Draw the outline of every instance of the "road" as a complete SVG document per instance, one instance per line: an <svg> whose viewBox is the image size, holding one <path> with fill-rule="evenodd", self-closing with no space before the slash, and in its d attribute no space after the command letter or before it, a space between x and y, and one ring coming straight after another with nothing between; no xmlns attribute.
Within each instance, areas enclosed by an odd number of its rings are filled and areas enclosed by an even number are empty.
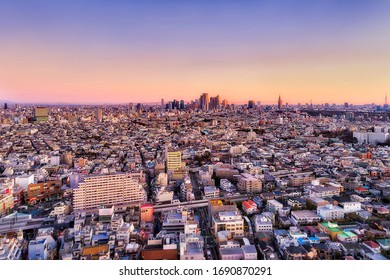
<svg viewBox="0 0 390 280"><path fill-rule="evenodd" d="M211 230L211 222L209 213L208 202L206 207L201 207L194 209L195 214L199 216L199 225L201 230L201 234L204 238L204 251L207 258L210 258L208 251L210 251L211 259L215 260L219 260L219 257L216 245L215 239ZM194 172L190 172L190 177L193 188L194 195L196 200L201 200L203 196L198 180Z"/></svg>

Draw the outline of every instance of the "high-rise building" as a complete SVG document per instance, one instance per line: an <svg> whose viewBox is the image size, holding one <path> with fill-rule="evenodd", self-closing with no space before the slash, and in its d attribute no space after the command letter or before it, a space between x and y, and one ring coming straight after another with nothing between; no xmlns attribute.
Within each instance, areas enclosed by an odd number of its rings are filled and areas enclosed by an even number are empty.
<svg viewBox="0 0 390 280"><path fill-rule="evenodd" d="M134 111L134 107L133 103L130 102L129 105L129 112L130 112Z"/></svg>
<svg viewBox="0 0 390 280"><path fill-rule="evenodd" d="M4 110L7 110L8 108L8 104L6 103L4 103Z"/></svg>
<svg viewBox="0 0 390 280"><path fill-rule="evenodd" d="M281 109L283 105L283 102L280 95L279 94L278 103L278 109Z"/></svg>
<svg viewBox="0 0 390 280"><path fill-rule="evenodd" d="M96 121L98 122L102 122L103 120L103 113L102 108L97 108L96 112L94 113L96 114L95 117Z"/></svg>
<svg viewBox="0 0 390 280"><path fill-rule="evenodd" d="M203 111L208 111L209 109L209 105L210 101L208 93L203 93L200 98L200 106Z"/></svg>
<svg viewBox="0 0 390 280"><path fill-rule="evenodd" d="M180 100L180 110L184 110L185 109L185 105L184 100Z"/></svg>
<svg viewBox="0 0 390 280"><path fill-rule="evenodd" d="M73 191L73 209L76 211L88 209L95 209L102 206L109 207L116 205L120 205L143 204L146 199L146 192L139 183L138 180L134 179L131 174L125 173L117 173L119 174L101 175L94 175L83 178L78 182L77 186Z"/></svg>
<svg viewBox="0 0 390 280"><path fill-rule="evenodd" d="M167 155L167 170L177 170L181 169L181 151L173 151L169 152L168 150Z"/></svg>
<svg viewBox="0 0 390 280"><path fill-rule="evenodd" d="M41 122L48 121L48 108L46 107L38 107L34 108L34 117L37 122Z"/></svg>
<svg viewBox="0 0 390 280"><path fill-rule="evenodd" d="M248 103L248 109L252 109L255 108L255 101L253 100L249 100Z"/></svg>
<svg viewBox="0 0 390 280"><path fill-rule="evenodd" d="M219 95L217 95L216 98L216 107L219 108L220 108L221 104L221 99Z"/></svg>
<svg viewBox="0 0 390 280"><path fill-rule="evenodd" d="M161 99L161 108L164 109L165 109L165 104L164 99Z"/></svg>

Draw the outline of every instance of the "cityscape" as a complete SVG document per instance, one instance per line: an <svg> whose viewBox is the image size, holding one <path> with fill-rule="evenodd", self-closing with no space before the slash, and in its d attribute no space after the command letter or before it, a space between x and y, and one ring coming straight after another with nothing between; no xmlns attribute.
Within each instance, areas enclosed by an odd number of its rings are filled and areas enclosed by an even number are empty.
<svg viewBox="0 0 390 280"><path fill-rule="evenodd" d="M350 104L286 105L280 95L273 106L250 100L244 105L229 104L227 100L204 93L197 99L187 103L175 100L157 105L133 104L113 106L39 106L5 105L1 111L0 198L0 259L97 259L190 260L363 259L388 259L390 237L390 111L387 104L356 106Z"/></svg>
<svg viewBox="0 0 390 280"><path fill-rule="evenodd" d="M233 261L238 260L390 260L390 108L388 103L390 52L389 1L169 1L48 1L2 0L0 4L0 254L0 260L116 260L120 261L181 260ZM246 270L276 276L278 267L263 267L259 265ZM230 274L224 268L204 266L202 271L220 276ZM119 276L143 270L131 263L119 269Z"/></svg>

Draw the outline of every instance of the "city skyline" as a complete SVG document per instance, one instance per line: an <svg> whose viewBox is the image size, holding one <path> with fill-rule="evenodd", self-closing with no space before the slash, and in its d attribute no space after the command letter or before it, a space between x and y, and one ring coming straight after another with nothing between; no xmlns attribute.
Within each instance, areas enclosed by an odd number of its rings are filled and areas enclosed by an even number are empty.
<svg viewBox="0 0 390 280"><path fill-rule="evenodd" d="M168 1L163 4L156 1L137 3L94 1L88 2L52 1L37 1L33 4L26 1L2 1L0 12L0 33L3 38L0 48L0 99L20 103L31 103L114 104L131 102L154 103L161 99L196 99L201 92L223 96L232 103L245 103L249 100L260 101L264 104L275 104L275 99L280 93L289 104L322 103L383 104L384 96L388 89L387 74L389 70L390 55L388 51L390 44L388 11L390 3L383 1L296 1L288 3L281 1L246 1L238 3L233 1L219 1L212 3L204 1L188 2Z"/></svg>

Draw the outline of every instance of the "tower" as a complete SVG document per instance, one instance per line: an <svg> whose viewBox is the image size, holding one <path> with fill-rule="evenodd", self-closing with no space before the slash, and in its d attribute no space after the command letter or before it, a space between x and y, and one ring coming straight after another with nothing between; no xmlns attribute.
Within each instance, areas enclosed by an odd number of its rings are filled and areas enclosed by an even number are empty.
<svg viewBox="0 0 390 280"><path fill-rule="evenodd" d="M387 95L387 91L385 94L385 99L384 108L387 109L388 108Z"/></svg>
<svg viewBox="0 0 390 280"><path fill-rule="evenodd" d="M200 106L203 111L208 111L209 109L210 99L208 93L203 93L200 98Z"/></svg>
<svg viewBox="0 0 390 280"><path fill-rule="evenodd" d="M103 112L101 108L97 108L96 112L95 113L95 118L97 122L102 122L103 120Z"/></svg>
<svg viewBox="0 0 390 280"><path fill-rule="evenodd" d="M283 105L283 102L280 95L279 94L278 103L278 109L281 109Z"/></svg>

